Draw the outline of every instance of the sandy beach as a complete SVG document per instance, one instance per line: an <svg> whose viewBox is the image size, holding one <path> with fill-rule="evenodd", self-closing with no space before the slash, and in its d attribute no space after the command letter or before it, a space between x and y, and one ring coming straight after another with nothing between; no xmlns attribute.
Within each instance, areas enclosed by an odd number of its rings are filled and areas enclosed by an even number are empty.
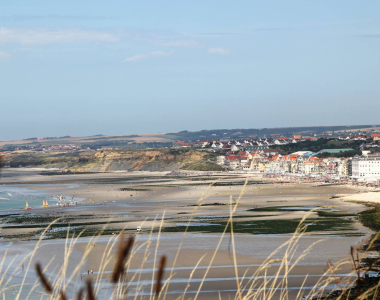
<svg viewBox="0 0 380 300"><path fill-rule="evenodd" d="M195 297L202 281L198 299L219 299L219 291L225 300L237 293L236 274L241 282L241 288L253 282L246 278L255 277L253 288L258 288L265 281L261 276L274 276L279 269L280 262L272 263L271 267L255 274L270 254L293 236L292 231L284 229L308 215L309 228L297 241L293 256L288 258L288 264L292 265L309 246L313 245L306 256L289 272L287 281L289 297L296 297L299 291L307 294L326 270L327 258L334 264L348 259L350 246L360 245L372 233L356 221L354 215L366 209L362 204L341 201L337 196L357 193L355 189L338 186L317 186L311 183L299 184L283 182L266 182L259 176L249 178L247 186L242 190L245 177L237 174L198 174L194 172L192 176L172 177L157 173L124 172L95 174L46 176L37 171L6 170L1 185L44 192L48 198L58 194L82 199L76 206L54 207L52 200L49 207L32 206L31 210L11 209L13 215L3 220L1 253L8 251L6 265L16 258L9 269L19 274L11 280L19 283L23 274L29 284L22 288L30 291L36 278L33 266L37 261L47 267L46 272L58 282L65 278L67 292L74 293L89 276L98 283L98 294L100 299L107 298L110 290L108 281L117 249L117 236L122 229L136 237L133 256L128 265L129 297L133 297L136 293L148 299L157 262L162 254L168 257L165 279L171 277L166 299L176 299L185 290L189 281L186 298ZM32 260L25 257L31 254L45 225L58 216L67 220L46 235L55 239L42 241ZM221 241L224 226L237 202L234 218L234 242L236 254L236 269L231 236L228 230ZM69 222L71 231L76 237L81 230L105 230L102 234L94 238L85 234L77 239L65 239ZM352 271L350 264L346 263L335 273L343 278ZM25 274L19 269L23 258L32 268ZM31 293L30 299L34 299L42 292L40 288ZM277 253L273 258L284 260L284 250ZM338 224L333 217L337 212L348 215L337 219ZM330 218L323 217L317 210L323 210ZM188 224L190 231L184 236L183 230ZM323 230L312 229L316 223ZM136 227L141 225L142 231L137 234ZM70 259L64 260L70 248ZM220 245L213 259L213 255L220 241ZM283 275L285 271L281 268L279 275ZM66 271L59 273L63 265ZM265 227L277 225L270 230ZM169 270L174 267L172 277ZM84 276L81 284L80 273ZM175 259L182 242L181 250ZM87 274L92 269L94 274Z"/></svg>

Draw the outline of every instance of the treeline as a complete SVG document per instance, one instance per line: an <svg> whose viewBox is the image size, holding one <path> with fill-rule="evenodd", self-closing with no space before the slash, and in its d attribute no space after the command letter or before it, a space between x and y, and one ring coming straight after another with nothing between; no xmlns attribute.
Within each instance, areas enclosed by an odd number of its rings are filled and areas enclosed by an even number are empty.
<svg viewBox="0 0 380 300"><path fill-rule="evenodd" d="M318 152L323 149L330 149L351 148L355 150L355 151L359 150L360 145L365 141L345 141L333 139L325 138L321 138L315 141L310 141L310 140L278 146L275 148L282 154L288 154L299 151L307 151ZM357 153L355 152L354 156ZM361 154L361 152L358 153Z"/></svg>

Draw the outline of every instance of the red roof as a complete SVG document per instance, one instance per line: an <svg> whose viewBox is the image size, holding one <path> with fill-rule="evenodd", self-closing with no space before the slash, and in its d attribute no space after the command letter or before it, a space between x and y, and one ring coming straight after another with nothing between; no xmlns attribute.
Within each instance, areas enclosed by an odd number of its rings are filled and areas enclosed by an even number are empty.
<svg viewBox="0 0 380 300"><path fill-rule="evenodd" d="M297 160L295 159L299 156L295 154L296 155L286 155L284 156L284 160L287 160L292 161Z"/></svg>
<svg viewBox="0 0 380 300"><path fill-rule="evenodd" d="M178 141L177 143L184 146L188 146L189 144L189 143L181 141Z"/></svg>
<svg viewBox="0 0 380 300"><path fill-rule="evenodd" d="M229 155L231 156L226 156L225 159L227 160L234 161L239 160L239 157L236 155Z"/></svg>

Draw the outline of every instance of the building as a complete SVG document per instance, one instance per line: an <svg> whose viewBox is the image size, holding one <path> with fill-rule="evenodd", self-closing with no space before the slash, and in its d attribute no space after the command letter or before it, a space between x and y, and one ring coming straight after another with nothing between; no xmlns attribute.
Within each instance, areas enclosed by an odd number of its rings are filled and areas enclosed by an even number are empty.
<svg viewBox="0 0 380 300"><path fill-rule="evenodd" d="M293 135L292 138L293 140L300 141L302 139L302 135Z"/></svg>
<svg viewBox="0 0 380 300"><path fill-rule="evenodd" d="M376 178L380 179L380 155L376 154L367 154L369 155L356 156L352 158L352 177L356 179L363 179Z"/></svg>
<svg viewBox="0 0 380 300"><path fill-rule="evenodd" d="M245 150L251 152L258 151L256 150L261 151L269 148L268 145L266 145L259 143L251 143L251 145L249 145L245 146Z"/></svg>
<svg viewBox="0 0 380 300"><path fill-rule="evenodd" d="M352 177L352 158L349 158L347 161L347 176Z"/></svg>
<svg viewBox="0 0 380 300"><path fill-rule="evenodd" d="M263 149L262 151L265 155L274 156L278 154L278 151L275 149Z"/></svg>
<svg viewBox="0 0 380 300"><path fill-rule="evenodd" d="M343 148L341 149L323 149L318 152L318 154L320 153L324 153L337 154L341 152L351 151L355 150L351 148Z"/></svg>
<svg viewBox="0 0 380 300"><path fill-rule="evenodd" d="M239 157L236 155L225 156L225 165L233 169L238 169L241 165Z"/></svg>
<svg viewBox="0 0 380 300"><path fill-rule="evenodd" d="M303 161L305 162L300 163L299 168L300 173L308 175L315 172L315 166L313 162L307 161Z"/></svg>
<svg viewBox="0 0 380 300"><path fill-rule="evenodd" d="M217 164L222 165L226 164L225 163L225 156L221 155L223 156L218 156L217 159Z"/></svg>

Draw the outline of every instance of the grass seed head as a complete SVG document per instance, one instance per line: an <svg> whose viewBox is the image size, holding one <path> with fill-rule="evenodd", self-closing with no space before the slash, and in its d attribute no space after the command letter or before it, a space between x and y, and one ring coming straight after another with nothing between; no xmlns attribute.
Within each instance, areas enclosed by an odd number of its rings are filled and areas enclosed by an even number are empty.
<svg viewBox="0 0 380 300"><path fill-rule="evenodd" d="M36 270L40 280L43 285L48 292L51 293L53 292L53 290L51 286L43 273L40 263L36 263Z"/></svg>
<svg viewBox="0 0 380 300"><path fill-rule="evenodd" d="M95 300L95 297L92 286L92 282L90 278L86 283L87 287L87 290L88 300Z"/></svg>
<svg viewBox="0 0 380 300"><path fill-rule="evenodd" d="M78 293L77 296L77 300L82 300L83 296L83 294L84 288L81 288Z"/></svg>
<svg viewBox="0 0 380 300"><path fill-rule="evenodd" d="M135 239L131 236L125 244L124 241L124 234L121 234L120 237L119 248L117 256L117 258L112 276L112 281L113 283L117 283L122 275L124 274L124 267L125 261L128 256L133 244L134 240Z"/></svg>
<svg viewBox="0 0 380 300"><path fill-rule="evenodd" d="M161 286L164 270L166 262L166 256L164 255L161 257L160 264L157 274L157 279L156 283L155 294L157 295L159 294L161 290Z"/></svg>
<svg viewBox="0 0 380 300"><path fill-rule="evenodd" d="M61 300L68 300L68 299L63 291L62 292L61 290L60 295Z"/></svg>

